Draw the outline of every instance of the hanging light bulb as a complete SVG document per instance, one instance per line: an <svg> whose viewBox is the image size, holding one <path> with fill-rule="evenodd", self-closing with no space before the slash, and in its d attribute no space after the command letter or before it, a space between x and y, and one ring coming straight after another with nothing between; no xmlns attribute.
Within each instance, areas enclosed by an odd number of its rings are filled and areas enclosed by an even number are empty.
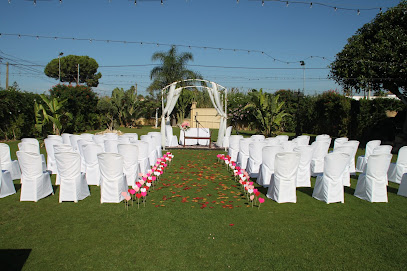
<svg viewBox="0 0 407 271"><path fill-rule="evenodd" d="M382 13L382 8L380 7L379 11L380 9L380 13Z"/></svg>
<svg viewBox="0 0 407 271"><path fill-rule="evenodd" d="M136 6L137 4L137 0L135 0L134 3Z"/></svg>
<svg viewBox="0 0 407 271"><path fill-rule="evenodd" d="M264 0L262 0L262 6L264 6Z"/></svg>
<svg viewBox="0 0 407 271"><path fill-rule="evenodd" d="M39 38L39 36L36 36L37 41Z"/></svg>
<svg viewBox="0 0 407 271"><path fill-rule="evenodd" d="M59 3L62 4L62 0L59 0Z"/></svg>
<svg viewBox="0 0 407 271"><path fill-rule="evenodd" d="M337 7L334 7L334 10L337 11Z"/></svg>
<svg viewBox="0 0 407 271"><path fill-rule="evenodd" d="M287 8L289 6L289 2L287 0L286 5Z"/></svg>
<svg viewBox="0 0 407 271"><path fill-rule="evenodd" d="M9 5L11 2L11 0L8 0Z"/></svg>
<svg viewBox="0 0 407 271"><path fill-rule="evenodd" d="M34 5L36 5L36 0L33 1Z"/></svg>
<svg viewBox="0 0 407 271"><path fill-rule="evenodd" d="M311 1L310 6L311 9L313 5L313 4Z"/></svg>
<svg viewBox="0 0 407 271"><path fill-rule="evenodd" d="M161 0L161 5L163 5L163 0Z"/></svg>
<svg viewBox="0 0 407 271"><path fill-rule="evenodd" d="M237 4L239 4L239 0L237 0Z"/></svg>
<svg viewBox="0 0 407 271"><path fill-rule="evenodd" d="M358 8L357 13L357 15L360 15L360 10Z"/></svg>

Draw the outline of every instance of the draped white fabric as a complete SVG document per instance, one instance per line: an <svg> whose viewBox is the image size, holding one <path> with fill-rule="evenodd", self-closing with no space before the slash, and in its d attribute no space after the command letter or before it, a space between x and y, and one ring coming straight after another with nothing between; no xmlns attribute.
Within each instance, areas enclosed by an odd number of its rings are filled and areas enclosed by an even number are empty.
<svg viewBox="0 0 407 271"><path fill-rule="evenodd" d="M357 159L356 168L356 172L360 172L360 173L365 171L365 167L366 167L369 156L373 153L373 151L376 147L380 146L381 142L380 140L371 140L373 141L369 141L366 145L365 154L358 157Z"/></svg>
<svg viewBox="0 0 407 271"><path fill-rule="evenodd" d="M367 160L366 172L359 175L358 180L354 194L358 198L372 202L388 202L387 191L387 172L392 156L391 154L379 154L377 155L370 155L368 161Z"/></svg>
<svg viewBox="0 0 407 271"><path fill-rule="evenodd" d="M10 172L6 170L4 172L2 169L0 163L0 198L4 198L5 197L16 193L16 192L13 181L12 180Z"/></svg>
<svg viewBox="0 0 407 271"><path fill-rule="evenodd" d="M99 186L101 181L100 170L97 156L99 153L103 153L103 149L100 145L94 144L88 144L83 146L83 152L85 163L85 168L86 180L88 185L95 185Z"/></svg>
<svg viewBox="0 0 407 271"><path fill-rule="evenodd" d="M0 158L1 168L10 172L11 176L13 180L22 178L21 177L21 170L20 172L19 162L16 160L11 160L10 151L10 146L4 143L0 143Z"/></svg>
<svg viewBox="0 0 407 271"><path fill-rule="evenodd" d="M125 197L120 193L127 192L128 187L126 177L123 172L123 158L120 154L116 153L100 153L97 155L99 163L101 175L101 203L107 202L112 203L118 203L122 201Z"/></svg>
<svg viewBox="0 0 407 271"><path fill-rule="evenodd" d="M165 133L165 124L166 126L165 117L166 114L168 119L170 117L169 116L173 110L178 99L180 95L182 88L175 88L176 86L176 82L174 82L169 88L169 89L167 97L167 101L166 105L163 109L161 120L161 144L164 148L166 144Z"/></svg>
<svg viewBox="0 0 407 271"><path fill-rule="evenodd" d="M259 175L256 181L259 185L261 185L265 187L268 187L272 181L274 170L275 158L278 153L283 152L283 147L281 146L265 146L262 150L262 163L259 170Z"/></svg>
<svg viewBox="0 0 407 271"><path fill-rule="evenodd" d="M128 186L135 186L135 183L138 178L138 154L139 150L137 145L131 144L119 144L118 147L119 155L120 153L123 157L123 172L126 176Z"/></svg>
<svg viewBox="0 0 407 271"><path fill-rule="evenodd" d="M220 122L218 137L216 144L219 146L223 146L223 141L225 136L226 130L227 120L227 116L223 109L223 104L220 98L220 93L218 89L218 85L214 82L210 82L212 87L206 87L210 97L211 101L219 116L221 117ZM165 108L163 104L163 110L161 120L161 143L163 147L167 144L168 140L166 140L165 127L166 124L165 119L165 115L167 115L167 119L169 122L169 116L173 110L183 88L175 88L177 83L176 81L170 85L167 97L167 101L165 106Z"/></svg>

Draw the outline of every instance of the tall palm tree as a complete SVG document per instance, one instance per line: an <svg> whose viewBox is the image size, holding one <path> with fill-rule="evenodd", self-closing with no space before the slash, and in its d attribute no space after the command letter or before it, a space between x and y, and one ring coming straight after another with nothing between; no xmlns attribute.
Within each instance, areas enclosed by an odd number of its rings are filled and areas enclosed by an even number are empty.
<svg viewBox="0 0 407 271"><path fill-rule="evenodd" d="M158 52L154 53L152 57L152 61L160 61L162 64L152 69L150 73L150 77L153 81L149 87L148 86L148 91L151 93L156 90L160 90L166 86L176 81L188 79L194 79L201 78L200 74L186 68L187 62L189 61L193 61L193 55L189 53L184 52L184 53L177 54L177 50L174 45L168 52Z"/></svg>

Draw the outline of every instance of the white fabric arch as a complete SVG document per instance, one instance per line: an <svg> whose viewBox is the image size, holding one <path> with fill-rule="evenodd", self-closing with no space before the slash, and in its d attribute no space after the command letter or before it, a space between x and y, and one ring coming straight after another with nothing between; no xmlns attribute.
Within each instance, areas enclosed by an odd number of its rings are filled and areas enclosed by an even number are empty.
<svg viewBox="0 0 407 271"><path fill-rule="evenodd" d="M221 118L220 123L218 136L216 144L219 146L223 146L223 142L225 135L226 131L227 119L227 107L226 103L227 99L227 89L224 87L217 84L217 83L199 79L190 79L176 82L175 82L166 87L162 89L162 106L161 129L161 136L162 134L161 143L163 148L165 148L166 141L165 124L166 124L165 115L167 115L167 120L169 123L169 116L173 110L178 99L181 93L182 89L186 88L195 87L205 88L208 92L212 103L218 114ZM193 86L193 85L176 88L176 85L181 82L187 82L185 81L205 82L210 83L210 87L206 86ZM224 110L220 96L220 92L221 88L225 90L225 107ZM167 102L164 108L164 91L168 88Z"/></svg>

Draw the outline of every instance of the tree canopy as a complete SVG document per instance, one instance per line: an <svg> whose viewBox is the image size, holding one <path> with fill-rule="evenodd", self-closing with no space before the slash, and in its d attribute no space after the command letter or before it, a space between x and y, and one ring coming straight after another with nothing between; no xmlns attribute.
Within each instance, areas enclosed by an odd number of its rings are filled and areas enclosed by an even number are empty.
<svg viewBox="0 0 407 271"><path fill-rule="evenodd" d="M98 65L95 59L88 56L84 56L68 55L60 58L61 78L61 82L70 82L68 83L76 82L76 84L84 83L90 87L97 87L99 83L98 81L102 76L100 72L97 73ZM55 79L59 79L59 59L55 58L48 63L44 70L45 75ZM78 63L79 65L79 82L78 79Z"/></svg>
<svg viewBox="0 0 407 271"><path fill-rule="evenodd" d="M407 105L407 1L403 0L397 6L377 15L372 21L366 24L356 32L356 34L349 38L342 51L337 54L335 60L330 66L331 70L330 77L346 89L353 88L358 92L363 89L370 89L378 91L383 90L391 91Z"/></svg>
<svg viewBox="0 0 407 271"><path fill-rule="evenodd" d="M160 61L162 64L152 69L150 73L150 77L153 81L149 87L148 86L148 90L151 94L155 90L160 90L166 86L176 81L188 79L193 79L202 78L199 74L188 69L186 67L188 61L193 61L193 55L190 53L186 53L186 52L178 54L177 53L176 47L172 47L168 52L158 52L154 53L152 57L152 61Z"/></svg>

